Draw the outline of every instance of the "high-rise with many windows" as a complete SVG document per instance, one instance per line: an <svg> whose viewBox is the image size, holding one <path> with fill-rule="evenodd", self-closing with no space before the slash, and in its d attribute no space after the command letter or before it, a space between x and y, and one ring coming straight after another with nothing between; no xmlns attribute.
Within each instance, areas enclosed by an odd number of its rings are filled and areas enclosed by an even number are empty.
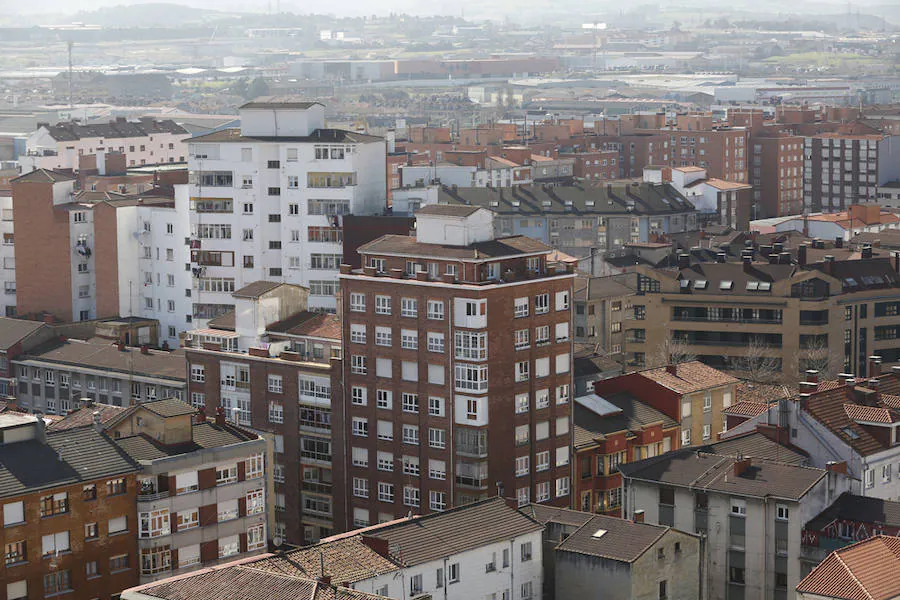
<svg viewBox="0 0 900 600"><path fill-rule="evenodd" d="M494 237L491 211L479 207L432 205L417 211L417 236L385 235L360 247L363 269L341 267L344 398L335 415L334 443L347 465L342 479L335 482L335 511L335 527L361 527L408 514L433 512L495 495L518 499L519 505L536 502L570 506L572 315L571 306L574 276L572 268L547 263L553 249L526 236Z"/></svg>
<svg viewBox="0 0 900 600"><path fill-rule="evenodd" d="M177 205L191 225L189 269L193 277L193 322L199 326L232 308L231 293L253 281L266 280L299 284L310 287L310 308L334 312L338 268L342 260L342 216L346 214L379 214L385 209L385 143L383 138L325 127L324 105L283 98L260 98L241 107L241 128L217 131L191 139L189 146L190 183L177 189Z"/></svg>

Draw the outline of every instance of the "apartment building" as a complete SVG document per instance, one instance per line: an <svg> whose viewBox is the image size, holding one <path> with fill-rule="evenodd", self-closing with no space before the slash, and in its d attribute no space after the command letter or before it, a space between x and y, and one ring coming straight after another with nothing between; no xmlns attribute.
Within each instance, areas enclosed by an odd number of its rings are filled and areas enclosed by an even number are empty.
<svg viewBox="0 0 900 600"><path fill-rule="evenodd" d="M576 281L575 302L575 338L577 342L594 344L597 351L605 354L615 360L624 361L625 333L629 320L637 318L632 305L634 290L617 281L615 277L601 277L579 276Z"/></svg>
<svg viewBox="0 0 900 600"><path fill-rule="evenodd" d="M158 319L162 328L160 338L172 347L177 347L179 333L187 327L191 316L189 274L185 270L188 258L186 221L180 221L172 198L154 195L127 196L111 192L75 191L75 179L63 173L40 169L12 180L13 211L18 238L14 245L0 247L0 251L14 270L18 259L18 268L15 272L16 315L49 314L62 321L88 320L118 316Z"/></svg>
<svg viewBox="0 0 900 600"><path fill-rule="evenodd" d="M465 600L484 596L522 600L538 600L542 585L541 523L507 506L503 499L493 498L439 514L404 518L356 532L334 536L310 546L237 561L180 578L174 578L128 590L121 596L126 600L174 600L186 597L220 597L222 586L241 589L246 598L268 599L277 596L315 600L383 600L387 598L445 598L449 600Z"/></svg>
<svg viewBox="0 0 900 600"><path fill-rule="evenodd" d="M747 183L740 183L707 176L706 168L689 166L685 167L662 168L652 167L645 168L643 176L645 181L657 184L662 183L670 183L680 194L691 202L699 212L699 217L704 225L715 224L741 231L748 230L751 210L751 186Z"/></svg>
<svg viewBox="0 0 900 600"><path fill-rule="evenodd" d="M5 558L0 571L0 595L9 600L65 595L72 598L110 600L122 590L138 583L135 530L138 526L136 504L138 466L118 449L110 437L90 426L56 432L46 432L41 418L8 411L0 416L0 504L3 520L0 536Z"/></svg>
<svg viewBox="0 0 900 600"><path fill-rule="evenodd" d="M15 396L16 388L15 366L11 362L22 354L55 338L57 334L51 326L43 322L14 319L0 316L0 398L6 398Z"/></svg>
<svg viewBox="0 0 900 600"><path fill-rule="evenodd" d="M223 408L230 421L242 426L249 426L272 440L274 450L272 466L274 503L273 536L294 544L311 544L335 532L337 522L332 491L335 469L341 469L341 453L332 440L332 414L341 397L340 371L341 326L337 316L306 311L306 290L297 286L258 281L234 293L236 311L210 321L210 329L188 331L185 341L190 380L188 384L190 401L195 407Z"/></svg>
<svg viewBox="0 0 900 600"><path fill-rule="evenodd" d="M119 406L125 406L169 398L184 399L186 394L185 356L183 352L150 350L145 345L139 348L97 339L86 341L55 338L13 358L11 364L16 384L14 392L19 406L33 412L62 415L79 407L84 400Z"/></svg>
<svg viewBox="0 0 900 600"><path fill-rule="evenodd" d="M751 219L766 218L802 214L804 205L804 147L805 141L803 137L786 133L773 133L751 134L751 158L749 183L753 186L753 208Z"/></svg>
<svg viewBox="0 0 900 600"><path fill-rule="evenodd" d="M524 235L540 241L576 258L587 256L593 253L602 254L621 249L628 242L648 242L655 234L674 234L697 229L697 215L694 206L670 185L619 181L602 185L582 183L557 186L522 186L509 189L483 188L456 188L441 186L435 195L427 193L411 194L406 202L395 194L394 210L404 214L418 206L434 203L455 206L475 206L487 209L495 214L494 222L494 236Z"/></svg>
<svg viewBox="0 0 900 600"><path fill-rule="evenodd" d="M723 411L734 403L737 379L698 361L690 361L677 364L669 364L664 367L645 370L595 382L594 387L596 394L605 397L616 393L627 392L637 399L681 424L680 445L687 446L710 442L718 432L724 430L725 416Z"/></svg>
<svg viewBox="0 0 900 600"><path fill-rule="evenodd" d="M207 421L204 413L177 399L164 399L136 406L115 416L102 425L114 439L120 451L142 467L137 479L137 538L140 584L179 574L241 555L249 556L267 549L265 456L266 441L254 433L226 424L224 410L218 408L214 422Z"/></svg>
<svg viewBox="0 0 900 600"><path fill-rule="evenodd" d="M599 516L591 513L538 505L530 505L519 510L544 525L543 539L544 579L543 599L551 600L577 597L603 589L613 596L654 600L660 597L692 599L702 597L704 564L700 536L666 527L642 523L643 513L635 513L633 520Z"/></svg>
<svg viewBox="0 0 900 600"><path fill-rule="evenodd" d="M618 162L620 158L618 150L610 148L606 149L599 148L592 149L574 148L565 150L560 150L559 157L573 160L573 174L575 178L587 181L592 180L601 181L619 179L619 169Z"/></svg>
<svg viewBox="0 0 900 600"><path fill-rule="evenodd" d="M747 371L750 377L783 373L789 382L810 368L833 372L865 373L868 355L880 354L886 363L898 362L896 301L890 299L900 282L896 266L887 258L874 258L864 248L861 259L836 261L826 254L825 261L806 265L807 246L798 247L799 264L790 264L790 255L781 245L769 255L770 263L754 262L753 256L745 252L743 263L702 263L691 265L682 257L679 267L665 270L637 265L634 285L639 297L634 299L634 310L646 314L646 320L659 326L639 329L630 335L626 346L629 362L641 366L662 349L682 349L709 365Z"/></svg>
<svg viewBox="0 0 900 600"><path fill-rule="evenodd" d="M83 124L73 121L54 124L38 123L38 128L26 139L26 154L19 159L23 174L37 169L58 170L77 170L80 156L112 152L128 156L128 166L150 165L163 163L186 162L187 148L184 140L191 135L186 129L171 120L158 120L151 118L142 118L134 122L121 117L107 123Z"/></svg>
<svg viewBox="0 0 900 600"><path fill-rule="evenodd" d="M13 206L12 193L7 184L5 189L0 189L0 235L2 235L2 246L0 246L0 260L2 268L0 272L0 279L3 283L3 294L0 298L0 306L2 306L2 315L9 316L16 316L16 289L15 266L14 237ZM12 176L7 179L15 178Z"/></svg>
<svg viewBox="0 0 900 600"><path fill-rule="evenodd" d="M881 208L879 204L867 203L865 204L851 204L847 210L810 215L797 215L779 220L775 227L776 232L796 231L821 240L834 240L840 250L843 246L843 242L848 242L853 238L862 234L887 232L889 236L892 231L900 229L900 216L893 212Z"/></svg>
<svg viewBox="0 0 900 600"><path fill-rule="evenodd" d="M804 209L809 212L834 212L846 210L850 205L877 199L878 186L900 178L900 150L898 144L898 136L884 134L878 130L858 122L840 126L835 130L805 136L803 148L804 160L803 178L804 190Z"/></svg>
<svg viewBox="0 0 900 600"><path fill-rule="evenodd" d="M574 274L570 268L548 264L551 247L523 236L495 237L492 212L478 207L434 205L418 210L416 237L385 235L360 247L363 269L341 268L344 355L343 380L347 394L334 421L343 425L334 431L335 444L345 452L346 478L335 482L335 500L348 499L341 528L362 527L408 513L409 509L430 513L478 500L492 494L515 496L520 505L535 502L570 505L572 315L571 308Z"/></svg>
<svg viewBox="0 0 900 600"><path fill-rule="evenodd" d="M617 516L621 515L622 497L621 475L616 467L622 463L658 455L680 447L680 423L627 393L612 394L605 397L592 393L575 398L573 435L576 472L575 497L580 511Z"/></svg>
<svg viewBox="0 0 900 600"><path fill-rule="evenodd" d="M336 308L335 288L342 251L342 216L348 214L382 214L386 205L385 142L382 138L325 127L324 106L315 102L301 102L289 98L267 97L246 104L240 108L241 128L218 131L192 138L189 144L190 184L177 187L176 196L182 222L190 223L190 269L195 281L192 296L194 326L203 328L208 320L232 309L231 293L254 281L267 280L300 284L310 289L310 307L333 312Z"/></svg>
<svg viewBox="0 0 900 600"><path fill-rule="evenodd" d="M850 479L836 467L828 470L805 467L754 457L731 457L701 452L691 449L682 449L661 456L618 466L624 481L624 511L643 511L646 522L702 534L706 541L706 596L712 600L741 598L762 600L766 598L787 599L801 578L801 532L804 525L850 487Z"/></svg>

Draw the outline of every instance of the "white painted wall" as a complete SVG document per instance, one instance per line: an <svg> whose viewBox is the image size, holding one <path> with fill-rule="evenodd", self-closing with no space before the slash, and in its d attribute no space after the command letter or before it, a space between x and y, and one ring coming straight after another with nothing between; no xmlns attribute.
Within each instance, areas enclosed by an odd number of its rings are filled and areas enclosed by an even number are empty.
<svg viewBox="0 0 900 600"><path fill-rule="evenodd" d="M15 310L16 304L15 281L15 257L14 244L2 243L4 234L14 234L13 207L11 195L0 194L0 315L7 315L9 310Z"/></svg>
<svg viewBox="0 0 900 600"><path fill-rule="evenodd" d="M56 141L46 128L42 127L31 134L26 141L26 154L18 158L24 174L38 168L57 169L78 169L78 159L81 154L89 155L104 151L123 151L127 157L127 166L134 166L178 162L183 162L187 157L187 146L183 140L189 136L184 133L155 132L151 135L139 137L119 138L83 138L78 140ZM56 152L56 155L42 156L45 150ZM134 151L129 150L134 146Z"/></svg>
<svg viewBox="0 0 900 600"><path fill-rule="evenodd" d="M307 109L259 108L250 109L246 108L240 110L241 127L244 136L268 136L275 137L298 136L308 136L316 129L325 128L324 105L316 104Z"/></svg>
<svg viewBox="0 0 900 600"><path fill-rule="evenodd" d="M416 215L416 233L417 241L422 243L443 244L462 246L493 239L493 212L486 209L480 209L466 217L420 214Z"/></svg>

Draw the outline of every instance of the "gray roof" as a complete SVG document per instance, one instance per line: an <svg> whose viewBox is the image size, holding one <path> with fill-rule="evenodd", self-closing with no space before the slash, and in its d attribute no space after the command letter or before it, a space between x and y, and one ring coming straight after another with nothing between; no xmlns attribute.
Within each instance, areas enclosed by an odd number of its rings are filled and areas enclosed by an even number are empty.
<svg viewBox="0 0 900 600"><path fill-rule="evenodd" d="M316 129L306 136L243 136L239 128L232 128L215 131L187 139L188 142L213 143L283 142L292 143L369 143L383 141L382 137L338 129Z"/></svg>
<svg viewBox="0 0 900 600"><path fill-rule="evenodd" d="M387 525L371 531L370 535L387 541L390 548L401 548L395 557L407 566L412 566L532 532L542 530L541 524L507 505L505 500L497 497L454 508L442 513L432 514L393 525Z"/></svg>
<svg viewBox="0 0 900 600"><path fill-rule="evenodd" d="M693 212L696 207L669 184L657 185L641 182L617 181L609 184L579 182L571 185L548 186L534 185L505 188L454 188L442 186L438 194L438 204L469 205L486 208L500 215L532 215L547 214L576 216L580 215L621 214L664 214Z"/></svg>
<svg viewBox="0 0 900 600"><path fill-rule="evenodd" d="M669 529L668 527L634 522L618 518L600 515L595 516L555 547L556 551L570 552L630 563L636 560L659 540Z"/></svg>
<svg viewBox="0 0 900 600"><path fill-rule="evenodd" d="M585 512L539 504L530 504L519 509L522 512L543 525L550 523L555 523L572 526L580 527L590 521L594 514Z"/></svg>
<svg viewBox="0 0 900 600"><path fill-rule="evenodd" d="M172 456L177 456L206 448L213 448L231 445L254 439L240 430L228 425L221 426L208 422L192 425L192 442L167 446L153 439L144 433L114 440L122 450L135 461L150 461Z"/></svg>
<svg viewBox="0 0 900 600"><path fill-rule="evenodd" d="M54 183L62 181L70 181L76 179L67 173L43 168L39 168L15 178L11 181L19 183Z"/></svg>
<svg viewBox="0 0 900 600"><path fill-rule="evenodd" d="M430 204L422 207L415 211L415 215L456 216L464 217L472 214L481 209L479 206L455 205L434 204Z"/></svg>
<svg viewBox="0 0 900 600"><path fill-rule="evenodd" d="M279 282L261 280L259 281L253 282L233 292L232 296L236 298L241 298L256 299L269 292L283 285L290 285Z"/></svg>
<svg viewBox="0 0 900 600"><path fill-rule="evenodd" d="M107 435L97 432L92 426L56 432L51 430L46 433L46 444L33 440L0 445L0 497L10 497L47 489L136 472L138 467L116 445Z"/></svg>
<svg viewBox="0 0 900 600"><path fill-rule="evenodd" d="M660 423L663 429L678 428L678 423L670 417L649 405L638 400L631 395L623 392L608 396L602 399L620 410L612 414L602 415L598 414L577 400L574 406L574 423L573 432L574 444L576 448L593 445L596 439L601 439L609 434L624 431L632 432L639 431L645 426L656 423Z"/></svg>
<svg viewBox="0 0 900 600"><path fill-rule="evenodd" d="M191 415L197 412L195 408L188 404L176 398L168 398L155 401L142 403L140 407L164 418L188 415Z"/></svg>
<svg viewBox="0 0 900 600"><path fill-rule="evenodd" d="M315 105L324 106L322 103L315 101L307 101L295 96L261 96L240 106L240 109L307 109Z"/></svg>
<svg viewBox="0 0 900 600"><path fill-rule="evenodd" d="M479 242L465 246L457 246L418 242L415 237L409 236L388 234L360 246L358 250L361 254L396 254L412 256L437 257L464 260L478 260L539 253L550 253L553 249L542 242L529 237L520 235L498 238L489 241Z"/></svg>
<svg viewBox="0 0 900 600"><path fill-rule="evenodd" d="M121 373L155 377L173 380L173 385L184 382L186 378L185 356L182 350L168 352L164 351L150 350L145 355L139 348L127 347L123 352L108 341L90 341L68 340L64 342L51 342L34 349L27 354L17 357L14 362L33 360L56 364L101 369Z"/></svg>
<svg viewBox="0 0 900 600"><path fill-rule="evenodd" d="M859 496L846 492L840 496L828 507L806 524L805 528L815 531L819 531L825 528L836 520L841 520L888 525L894 527L900 527L900 502L871 497Z"/></svg>
<svg viewBox="0 0 900 600"><path fill-rule="evenodd" d="M804 465L808 463L808 456L804 454L798 449L783 445L756 431L750 433L723 440L704 446L701 450L725 456L762 458L797 465Z"/></svg>
<svg viewBox="0 0 900 600"><path fill-rule="evenodd" d="M14 345L38 330L44 327L48 327L45 323L38 321L31 321L4 317L0 317L0 350L7 350Z"/></svg>
<svg viewBox="0 0 900 600"><path fill-rule="evenodd" d="M627 478L674 486L738 496L761 497L773 497L799 501L809 489L827 475L824 470L755 458L748 459L752 462L741 475L734 475L734 464L738 458L706 453L692 449L682 449L644 460L619 465L619 471Z"/></svg>
<svg viewBox="0 0 900 600"><path fill-rule="evenodd" d="M130 121L122 119L106 123L82 124L74 122L63 122L48 127L51 137L58 141L72 141L84 138L93 138L97 137L111 139L122 138L145 137L158 133L188 134L186 130L172 120L157 120L150 118L145 118L138 121Z"/></svg>

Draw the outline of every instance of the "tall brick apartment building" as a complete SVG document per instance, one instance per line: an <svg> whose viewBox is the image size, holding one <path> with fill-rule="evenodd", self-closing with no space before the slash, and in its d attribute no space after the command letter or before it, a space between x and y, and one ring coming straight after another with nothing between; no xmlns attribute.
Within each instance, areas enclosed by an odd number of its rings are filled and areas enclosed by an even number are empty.
<svg viewBox="0 0 900 600"><path fill-rule="evenodd" d="M59 432L45 431L43 421L31 415L4 413L0 418L0 504L3 522L0 539L5 555L0 570L0 598L15 600L50 597L65 594L64 598L109 600L112 596L138 583L137 553L136 476L139 467L118 449L111 438L90 425Z"/></svg>
<svg viewBox="0 0 900 600"><path fill-rule="evenodd" d="M435 512L497 494L516 499L520 505L536 502L570 506L572 303L574 273L547 264L551 248L525 236L494 238L491 211L479 207L435 205L417 211L417 237L386 235L360 247L364 268L341 267L344 355L343 366L344 402L335 406L334 446L345 454L346 474L335 481L336 512L336 527L361 527L413 513Z"/></svg>

